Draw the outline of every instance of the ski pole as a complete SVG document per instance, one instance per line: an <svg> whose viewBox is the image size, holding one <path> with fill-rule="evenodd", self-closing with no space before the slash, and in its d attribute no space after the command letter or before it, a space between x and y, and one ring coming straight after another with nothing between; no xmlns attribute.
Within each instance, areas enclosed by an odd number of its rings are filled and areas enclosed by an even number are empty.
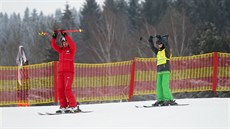
<svg viewBox="0 0 230 129"><path fill-rule="evenodd" d="M71 33L76 32L76 33L80 33L84 30L80 29L75 29L77 30L54 30L58 32L59 32L63 31L61 32L69 33L67 32ZM48 32L39 32L38 34L41 36L45 36L51 34Z"/></svg>
<svg viewBox="0 0 230 129"><path fill-rule="evenodd" d="M79 32L79 33L83 31L82 29L77 29L79 30L66 30L62 31L67 33L68 32ZM59 30L58 30L59 32L61 31Z"/></svg>

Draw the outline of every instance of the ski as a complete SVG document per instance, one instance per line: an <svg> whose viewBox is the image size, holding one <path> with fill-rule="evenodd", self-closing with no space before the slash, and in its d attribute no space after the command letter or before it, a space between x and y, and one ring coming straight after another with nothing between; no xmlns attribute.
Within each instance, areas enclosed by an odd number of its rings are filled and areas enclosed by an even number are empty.
<svg viewBox="0 0 230 129"><path fill-rule="evenodd" d="M48 112L44 113L38 112L39 115L59 115L68 114L72 114L85 113L89 113L94 111L78 111L80 112L68 113L62 113Z"/></svg>
<svg viewBox="0 0 230 129"><path fill-rule="evenodd" d="M83 31L82 29L77 29L73 30L54 30L58 32L59 32L63 31L61 32L69 33L73 33L74 32L79 33ZM38 34L41 36L46 36L51 34L48 32L39 32Z"/></svg>
<svg viewBox="0 0 230 129"><path fill-rule="evenodd" d="M147 105L143 105L139 106L141 105L137 106L139 105L135 105L136 108L147 108L160 107L164 107L177 106L188 106L190 104L175 104L177 105L173 105L163 106L159 106Z"/></svg>

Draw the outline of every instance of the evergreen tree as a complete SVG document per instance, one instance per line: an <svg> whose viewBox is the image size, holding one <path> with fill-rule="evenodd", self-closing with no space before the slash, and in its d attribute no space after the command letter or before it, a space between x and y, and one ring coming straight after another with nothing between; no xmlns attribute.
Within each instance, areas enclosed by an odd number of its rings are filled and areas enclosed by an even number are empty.
<svg viewBox="0 0 230 129"><path fill-rule="evenodd" d="M28 22L29 20L29 12L30 14L29 9L28 6L24 12L24 15L23 22Z"/></svg>
<svg viewBox="0 0 230 129"><path fill-rule="evenodd" d="M90 36L90 31L92 30L89 30L94 28L90 26L92 26L96 27L99 23L101 19L101 11L99 6L96 2L95 0L86 0L86 2L83 6L82 10L80 11L81 15L80 19L81 27L84 30L82 34L83 34L83 40L87 40Z"/></svg>
<svg viewBox="0 0 230 129"><path fill-rule="evenodd" d="M4 44L5 49L2 51L5 51L5 55L7 55L8 56L3 58L4 62L8 65L16 65L16 63L15 61L19 45L20 45L21 37L21 21L20 16L15 13L13 13L10 17L8 21L7 26L8 32L6 31L7 36L7 40L6 42L8 43Z"/></svg>
<svg viewBox="0 0 230 129"><path fill-rule="evenodd" d="M128 6L129 4L128 9L129 20L130 24L129 23L130 30L131 32L135 32L139 30L140 28L140 26L141 22L140 24L141 16L140 7L139 0L129 0Z"/></svg>
<svg viewBox="0 0 230 129"><path fill-rule="evenodd" d="M145 0L142 4L141 14L142 14L144 21L145 21L149 24L151 25L155 25L161 21L162 15L163 17L169 5L168 4L167 0Z"/></svg>
<svg viewBox="0 0 230 129"><path fill-rule="evenodd" d="M195 37L190 45L192 55L193 54L200 54L212 52L230 52L230 45L228 44L229 40L229 38L224 38L219 34L215 25L216 24L205 22L207 23L201 24L200 24L196 30Z"/></svg>
<svg viewBox="0 0 230 129"><path fill-rule="evenodd" d="M106 7L112 9L110 10L116 11L117 10L116 7L116 2L113 0L105 0L104 5L105 5L104 8Z"/></svg>
<svg viewBox="0 0 230 129"><path fill-rule="evenodd" d="M126 1L127 0L117 0L117 11L121 14L119 15L123 15L127 16L128 14L128 5Z"/></svg>
<svg viewBox="0 0 230 129"><path fill-rule="evenodd" d="M38 14L36 9L33 9L31 16L31 21L34 22L38 22Z"/></svg>
<svg viewBox="0 0 230 129"><path fill-rule="evenodd" d="M230 12L229 11L229 0L188 0L190 1L182 0L177 0L176 4L177 8L178 9L185 8L186 12L191 19L191 20L193 23L198 25L205 22L213 23L217 27L217 31L220 32L225 32L226 26L228 26L229 20L228 15L229 17Z"/></svg>
<svg viewBox="0 0 230 129"><path fill-rule="evenodd" d="M221 44L229 40L228 36L226 35L229 35L230 26L229 17L229 4L230 4L229 0L188 0L190 1L182 0L178 0L174 3L175 7L179 10L183 10L182 9L186 11L187 16L189 16L192 22L196 27L194 28L196 32L195 35L191 35L192 37L192 42L188 44L190 44L190 49L191 54L195 54L202 53L210 51L228 51L229 47L224 44ZM194 50L195 45L196 46L205 46L207 47L202 47L198 49ZM201 34L203 35L197 35L199 34L197 33ZM217 42L221 42L222 43L217 43ZM200 44L201 42L202 40L202 44ZM209 48L209 50L206 49Z"/></svg>
<svg viewBox="0 0 230 129"><path fill-rule="evenodd" d="M95 34L101 33L100 28L101 21L102 17L101 14L101 10L99 6L95 0L86 0L84 4L82 9L80 11L80 28L84 30L83 31L79 36L80 36L80 40L78 45L78 49L79 47L77 54L77 61L80 62L97 62L96 60L99 58L95 58L95 54L92 53L91 47L96 47L93 49L97 49L98 47L96 40L97 37L94 37Z"/></svg>
<svg viewBox="0 0 230 129"><path fill-rule="evenodd" d="M62 18L61 16L61 20L63 27L62 25L62 29L71 29L75 28L76 24L75 26L74 19L75 19L74 16L73 16L69 6L69 4L66 4L65 8L66 7L64 11Z"/></svg>

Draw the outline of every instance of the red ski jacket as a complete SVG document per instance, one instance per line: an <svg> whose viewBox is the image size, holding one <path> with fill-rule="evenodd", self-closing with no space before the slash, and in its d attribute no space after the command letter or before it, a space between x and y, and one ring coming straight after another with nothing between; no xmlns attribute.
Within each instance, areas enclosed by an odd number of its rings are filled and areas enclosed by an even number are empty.
<svg viewBox="0 0 230 129"><path fill-rule="evenodd" d="M71 38L66 34L65 38L66 38L67 41L69 46L65 47L61 47L56 44L56 38L53 38L52 41L52 45L53 49L59 53L59 59L58 68L58 72L74 72L74 56L77 50L77 48L75 44Z"/></svg>

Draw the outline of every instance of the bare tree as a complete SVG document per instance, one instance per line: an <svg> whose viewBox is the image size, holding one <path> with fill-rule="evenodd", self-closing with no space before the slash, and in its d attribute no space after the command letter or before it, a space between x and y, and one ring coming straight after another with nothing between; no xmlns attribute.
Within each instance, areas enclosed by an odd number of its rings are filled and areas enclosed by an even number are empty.
<svg viewBox="0 0 230 129"><path fill-rule="evenodd" d="M132 44L128 34L128 25L127 27L128 21L127 23L128 20L125 14L120 13L115 11L108 7L106 7L105 9L104 7L103 15L102 13L104 19L101 25L101 32L99 38L100 36L102 40L98 42L100 47L100 49L103 53L103 54L105 61L106 62L117 61L126 60L132 56L132 53L128 50L130 50L129 46L132 46L129 44Z"/></svg>
<svg viewBox="0 0 230 129"><path fill-rule="evenodd" d="M143 23L138 35L139 35L140 40L139 43L138 45L137 43L137 48L139 57L152 57L156 54L153 54L153 53L148 42L149 36L153 36L157 34L157 31L155 26L148 23L146 19L144 18L143 17L143 22L141 23Z"/></svg>
<svg viewBox="0 0 230 129"><path fill-rule="evenodd" d="M125 9L122 11L117 9L117 3L112 1L109 1L104 7L99 20L96 20L99 18L94 15L86 16L83 17L86 19L83 24L87 25L87 29L91 31L87 31L87 35L89 35L89 37L85 40L88 52L91 54L91 60L95 60L92 62L111 62L132 59L133 55L132 52L132 47L130 48L132 44L129 34L128 29L128 18L126 12L125 14Z"/></svg>
<svg viewBox="0 0 230 129"><path fill-rule="evenodd" d="M158 24L157 29L161 34L169 34L169 43L170 41L172 51L174 56L180 56L187 55L189 54L188 47L190 41L194 32L193 26L188 17L187 17L184 9L183 8L181 12L179 12L175 9L171 7L170 6L166 12L166 14L163 18L162 21Z"/></svg>

